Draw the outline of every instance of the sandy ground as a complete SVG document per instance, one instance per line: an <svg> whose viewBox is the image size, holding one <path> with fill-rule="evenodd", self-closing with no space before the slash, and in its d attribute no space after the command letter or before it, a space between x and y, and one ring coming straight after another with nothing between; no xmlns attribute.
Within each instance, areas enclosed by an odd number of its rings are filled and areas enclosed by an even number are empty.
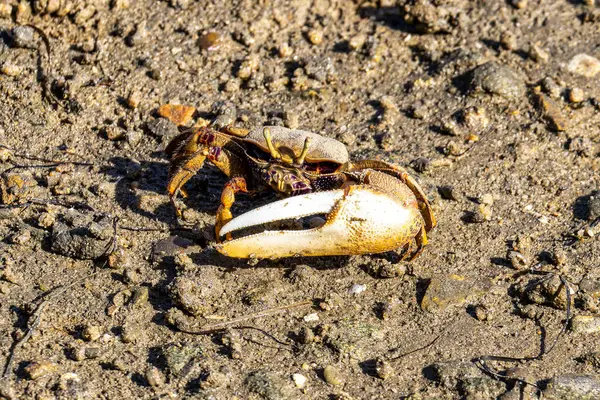
<svg viewBox="0 0 600 400"><path fill-rule="evenodd" d="M130 399L153 398L220 399L318 399L539 398L600 398L598 341L600 294L599 196L600 140L600 8L591 1L536 0L486 1L446 0L379 1L324 0L258 1L128 0L67 2L2 0L0 6L0 156L3 188L0 215L0 350L7 369L0 384L0 397L11 399ZM317 132L345 143L353 159L382 159L408 168L429 195L438 222L422 255L408 264L395 252L372 256L297 258L251 262L226 258L211 248L211 231L225 176L210 164L189 182L183 222L177 220L165 193L168 165L162 150L178 129L156 115L158 106L169 103L193 105L202 119L230 118L239 126L283 125ZM481 356L534 357L548 349L566 323L568 302L571 322L553 349L540 360L488 362L500 379L477 368L473 360ZM275 199L269 194L254 197L241 196L235 214ZM190 334L223 322L229 329L203 334Z"/></svg>

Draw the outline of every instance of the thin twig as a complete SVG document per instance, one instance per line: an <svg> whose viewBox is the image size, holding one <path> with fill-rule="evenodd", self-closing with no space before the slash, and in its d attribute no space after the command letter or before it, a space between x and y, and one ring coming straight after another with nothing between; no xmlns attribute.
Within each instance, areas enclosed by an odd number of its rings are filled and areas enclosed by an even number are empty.
<svg viewBox="0 0 600 400"><path fill-rule="evenodd" d="M261 318L304 306L310 305L314 302L311 300L306 300L300 302L278 307L272 308L258 312L238 317L230 320L215 324L206 326L202 329L197 331L189 330L179 326L174 326L180 331L184 333L196 335L203 335L216 333L230 328L235 329L237 328L230 325L232 325L257 318Z"/></svg>
<svg viewBox="0 0 600 400"><path fill-rule="evenodd" d="M544 356L551 352L566 331L571 318L571 307L572 299L569 285L567 280L562 275L558 275L560 280L565 289L567 302L566 307L566 318L559 333L558 333L550 347L545 348L543 341L540 352L537 356L529 357L522 357L490 356L480 356L473 360L476 365L485 372L500 380L506 380L508 379L532 386L538 389L540 389L538 385L520 378L509 377L496 371L485 362L488 361L511 362L526 362L538 360L542 360ZM550 273L546 273L546 276L538 281L532 286L534 287L544 282L554 276ZM542 271L532 270L531 272L539 274L544 272Z"/></svg>

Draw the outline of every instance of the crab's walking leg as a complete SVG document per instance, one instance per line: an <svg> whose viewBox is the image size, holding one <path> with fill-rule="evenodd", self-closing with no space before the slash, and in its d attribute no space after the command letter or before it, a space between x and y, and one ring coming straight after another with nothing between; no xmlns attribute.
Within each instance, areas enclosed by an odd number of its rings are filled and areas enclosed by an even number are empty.
<svg viewBox="0 0 600 400"><path fill-rule="evenodd" d="M419 201L419 206L425 222L425 227L427 232L434 228L437 223L432 211L426 195L418 183L404 168L379 160L361 160L350 164L350 171L355 171L367 169L371 169L386 173L399 179L411 189Z"/></svg>
<svg viewBox="0 0 600 400"><path fill-rule="evenodd" d="M182 186L202 168L207 158L224 173L228 176L243 175L245 168L243 160L228 148L239 145L231 140L228 136L210 129L201 129L194 132L188 132L180 135L173 140L165 150L170 159L169 181L167 187L171 202L179 217L181 217L181 211L174 202L179 192L187 198Z"/></svg>
<svg viewBox="0 0 600 400"><path fill-rule="evenodd" d="M221 195L221 203L218 209L215 224L215 233L218 242L219 240L219 234L222 227L233 218L231 211L231 207L235 201L235 194L242 192L246 193L248 192L245 179L242 177L235 177L226 183L226 184ZM232 239L231 232L226 235L227 241Z"/></svg>

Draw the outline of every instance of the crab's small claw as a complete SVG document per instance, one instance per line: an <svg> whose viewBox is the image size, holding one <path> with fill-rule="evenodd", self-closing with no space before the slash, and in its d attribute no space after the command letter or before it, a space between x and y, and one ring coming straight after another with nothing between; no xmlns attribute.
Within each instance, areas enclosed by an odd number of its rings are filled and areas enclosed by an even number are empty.
<svg viewBox="0 0 600 400"><path fill-rule="evenodd" d="M228 222L220 231L220 236L246 228L270 222L303 217L326 214L326 221L321 227L305 230L288 230L268 231L219 243L215 247L221 253L230 257L245 258L278 258L296 256L352 255L383 252L396 249L410 242L421 233L424 235L423 222L416 199L411 193L403 200L371 185L355 185L344 189L313 193L287 198L250 211Z"/></svg>

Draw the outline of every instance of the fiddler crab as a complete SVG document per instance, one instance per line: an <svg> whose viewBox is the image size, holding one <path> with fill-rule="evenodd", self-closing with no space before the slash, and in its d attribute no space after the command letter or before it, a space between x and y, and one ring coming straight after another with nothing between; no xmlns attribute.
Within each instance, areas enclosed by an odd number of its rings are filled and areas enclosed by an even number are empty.
<svg viewBox="0 0 600 400"><path fill-rule="evenodd" d="M170 161L168 192L177 213L182 216L174 201L179 193L186 197L183 185L199 171L207 159L231 179L225 184L216 217L215 232L217 240L216 249L226 256L240 258L279 258L295 256L318 256L351 255L386 252L400 248L404 248L404 258L414 259L428 242L427 233L435 227L436 221L427 197L415 179L403 168L378 160L350 161L346 147L339 141L310 132L275 126L265 126L250 131L230 126L220 127L202 126L177 135L165 149ZM260 207L233 218L231 210L237 193L259 192L270 188L285 198ZM234 238L233 234L264 227L267 223L324 215L326 220L321 226L299 230L269 230ZM413 240L416 245L411 251Z"/></svg>

